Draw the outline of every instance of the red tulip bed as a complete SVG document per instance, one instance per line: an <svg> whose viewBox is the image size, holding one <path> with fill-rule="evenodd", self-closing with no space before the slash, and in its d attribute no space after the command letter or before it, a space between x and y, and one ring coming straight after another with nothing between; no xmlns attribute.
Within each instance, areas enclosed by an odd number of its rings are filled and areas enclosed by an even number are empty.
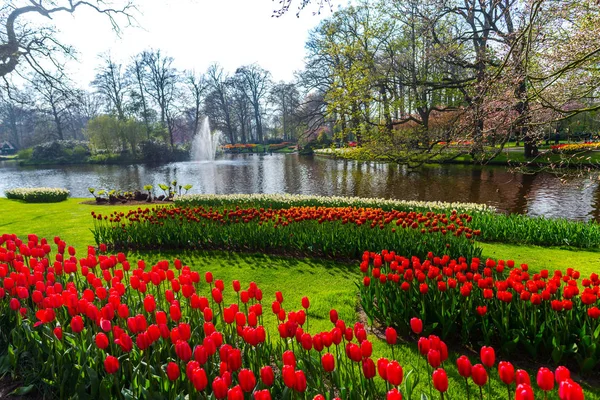
<svg viewBox="0 0 600 400"><path fill-rule="evenodd" d="M489 259L484 263L475 257L469 264L465 258L435 257L431 254L423 260L416 257L406 258L387 251L378 254L365 252L360 267L364 277L360 290L362 306L369 317L382 323L395 325L402 332L407 332L409 314L416 311L428 329L443 338L459 338L464 343L482 343L498 345L504 352L515 351L526 352L535 359L547 358L555 363L576 361L581 372L589 372L599 364L600 350L597 345L600 332L600 310L597 306L600 281L597 273L580 280L580 273L569 267L565 272L543 270L539 273L529 273L527 264L516 266L513 261L493 260Z"/></svg>
<svg viewBox="0 0 600 400"><path fill-rule="evenodd" d="M372 341L368 339L366 325L342 321L335 310L330 311L331 329L310 333L310 300L304 297L297 311L287 304L282 293L277 292L274 299L264 299L261 290L253 281L243 288L238 280L227 285L209 272L194 271L177 260L147 265L142 261L131 263L123 253L108 255L103 244L98 255L92 246L82 257L57 237L52 244L31 234L25 243L13 235L3 235L0 240L0 342L8 348L8 364L16 372L29 368L37 380L50 387L61 399L75 395L81 398L135 398L272 399L361 399L444 398L450 384L464 385L470 397L483 399L490 397L490 378L496 374L506 386L504 398L534 399L534 389L539 396L573 400L585 398L581 387L571 379L569 370L561 366L554 371L541 367L533 381L525 371L517 370L508 362L496 363L495 350L489 346L481 348L480 359L473 363L464 355L456 361L460 377L449 379L446 371L450 363L446 344L437 335L420 336L417 347L423 356L416 366L403 365L402 360L374 358ZM385 334L393 356L398 338L395 328L387 327ZM422 319L410 318L411 335L424 335ZM266 328L264 322L267 312L277 315L277 330ZM424 382L415 381L413 370L426 369L431 378Z"/></svg>
<svg viewBox="0 0 600 400"><path fill-rule="evenodd" d="M360 257L365 248L372 249L386 248L392 242L399 253L424 257L429 251L456 256L478 257L482 250L474 244L473 237L481 233L468 227L472 216L454 211L448 214L429 212L400 211L352 207L292 207L283 209L247 208L214 208L201 207L168 207L131 210L127 212L114 212L107 216L91 212L94 219L93 235L97 243L106 243L116 248L134 249L173 248L208 248L291 253L354 259Z"/></svg>

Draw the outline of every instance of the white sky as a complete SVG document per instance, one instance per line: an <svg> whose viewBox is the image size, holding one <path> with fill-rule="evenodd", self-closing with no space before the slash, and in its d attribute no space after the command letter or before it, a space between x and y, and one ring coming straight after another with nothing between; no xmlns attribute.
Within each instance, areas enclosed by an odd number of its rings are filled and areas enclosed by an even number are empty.
<svg viewBox="0 0 600 400"><path fill-rule="evenodd" d="M60 40L74 46L78 52L79 63L71 62L69 66L73 80L83 87L87 86L94 76L99 54L109 51L115 61L127 64L131 56L149 48L160 49L164 54L174 58L174 65L178 68L204 72L211 63L218 62L229 72L234 72L237 67L256 62L271 72L275 81L293 79L293 71L302 69L305 52L304 46L310 29L314 28L322 19L331 15L329 8L322 10L321 15L312 15L317 7L310 7L301 13L300 18L296 17L296 5L301 0L294 0L290 12L279 18L270 17L280 0L138 0L140 14L137 19L140 27L126 28L119 39L112 29L107 18L92 11L80 9L73 15L63 14L54 16L54 22L60 31Z"/></svg>

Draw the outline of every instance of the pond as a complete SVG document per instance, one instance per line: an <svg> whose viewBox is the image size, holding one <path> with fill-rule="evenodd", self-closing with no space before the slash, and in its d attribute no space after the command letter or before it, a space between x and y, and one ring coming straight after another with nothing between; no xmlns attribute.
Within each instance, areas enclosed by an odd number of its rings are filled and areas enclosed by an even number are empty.
<svg viewBox="0 0 600 400"><path fill-rule="evenodd" d="M474 202L492 205L502 211L552 217L563 217L576 220L600 220L600 187L598 181L584 177L560 178L548 173L526 174L509 172L505 167L452 165L431 166L412 171L402 166L379 163L366 163L317 157L302 157L296 154L249 155L225 155L213 162L180 162L157 166L141 165L80 165L33 168L17 166L15 162L0 162L0 194L12 187L63 187L69 189L73 197L92 197L86 188L134 190L151 183L159 194L158 184L177 180L180 185L193 184L190 193L281 193L373 197L413 200Z"/></svg>

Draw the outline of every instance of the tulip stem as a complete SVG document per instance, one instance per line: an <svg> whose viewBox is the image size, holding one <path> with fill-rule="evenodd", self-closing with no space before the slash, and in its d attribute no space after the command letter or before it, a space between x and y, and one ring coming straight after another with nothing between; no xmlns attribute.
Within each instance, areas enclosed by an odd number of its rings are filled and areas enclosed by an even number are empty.
<svg viewBox="0 0 600 400"><path fill-rule="evenodd" d="M480 400L483 400L483 395L482 386L479 386L480 394Z"/></svg>
<svg viewBox="0 0 600 400"><path fill-rule="evenodd" d="M468 378L465 377L466 390L467 394L467 400L470 400L470 392L469 387Z"/></svg>

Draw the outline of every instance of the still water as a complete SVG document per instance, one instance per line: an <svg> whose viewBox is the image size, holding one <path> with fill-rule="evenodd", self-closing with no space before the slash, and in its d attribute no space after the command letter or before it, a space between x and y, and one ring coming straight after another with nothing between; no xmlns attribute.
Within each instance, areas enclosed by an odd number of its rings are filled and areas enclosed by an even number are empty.
<svg viewBox="0 0 600 400"><path fill-rule="evenodd" d="M92 165L61 166L37 168L19 167L13 162L0 162L0 194L4 195L4 190L16 187L63 187L69 189L73 197L92 197L87 188L133 190L151 184L159 194L158 184L177 180L180 185L193 184L190 193L281 193L373 197L413 200L475 202L496 206L500 211L583 220L600 220L600 186L598 181L588 177L574 177L563 179L547 173L529 174L512 173L503 167L488 166L484 167L454 165L434 166L412 171L402 166L329 159L322 157L307 158L296 155L275 154L271 155L225 155L213 162L179 162L159 166L137 165L118 166Z"/></svg>

